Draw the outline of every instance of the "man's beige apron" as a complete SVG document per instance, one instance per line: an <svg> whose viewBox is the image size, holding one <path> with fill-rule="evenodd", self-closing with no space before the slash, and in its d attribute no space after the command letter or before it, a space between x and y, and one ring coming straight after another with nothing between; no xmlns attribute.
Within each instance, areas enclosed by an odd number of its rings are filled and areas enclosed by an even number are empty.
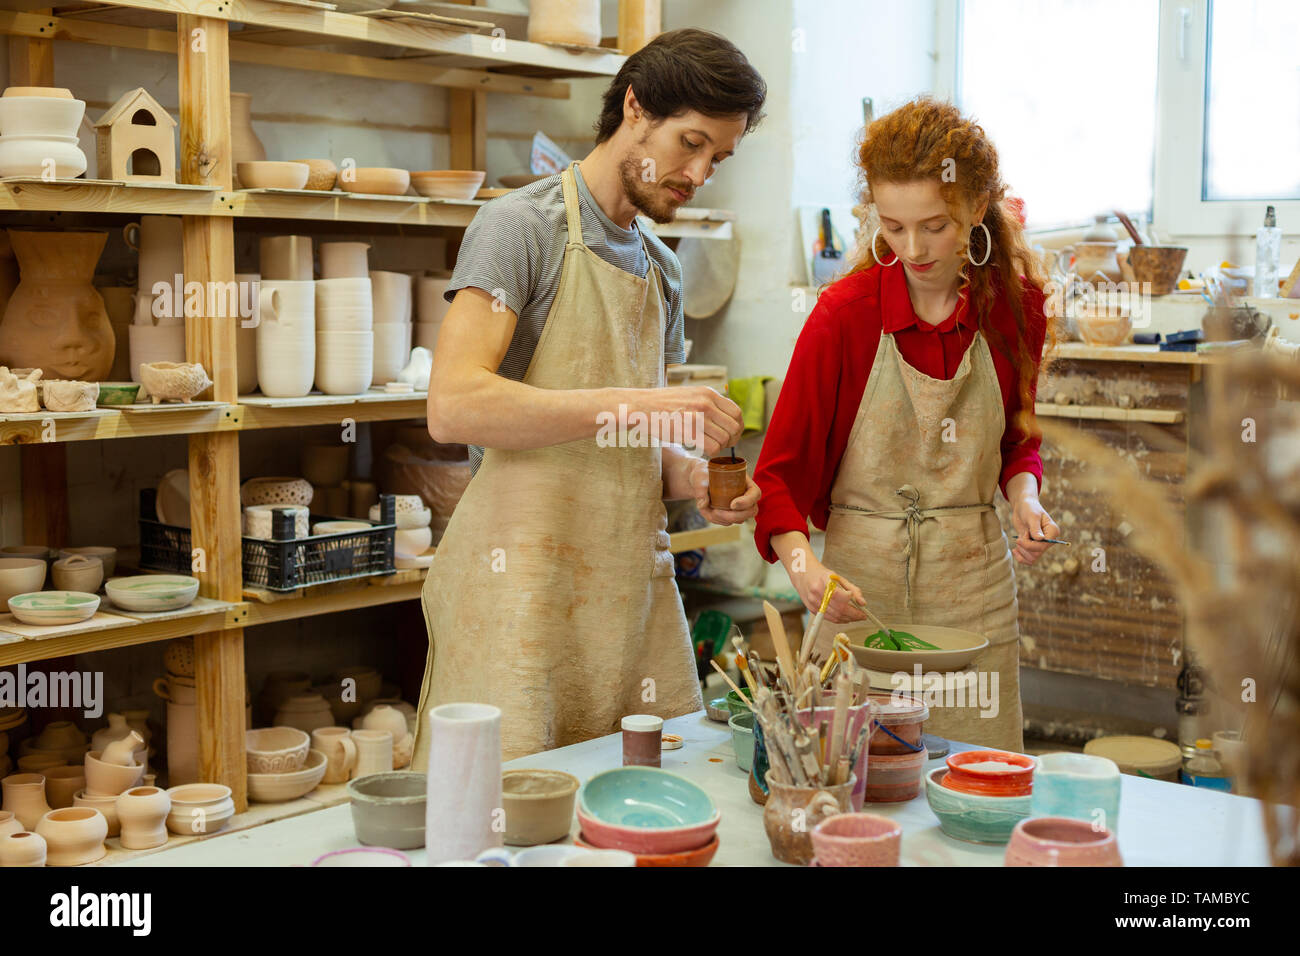
<svg viewBox="0 0 1300 956"><path fill-rule="evenodd" d="M670 717L702 709L702 699L667 535L659 447L602 447L595 438L521 452L490 448L454 512L434 558L421 596L430 644L421 696L413 768L427 767L429 709L459 700L488 703L502 709L502 758L509 759L615 732L622 716L638 712ZM542 389L663 388L666 316L658 270L651 258L647 279L607 263L583 243L573 167L561 174L568 234L558 290L523 382Z"/></svg>
<svg viewBox="0 0 1300 956"><path fill-rule="evenodd" d="M981 716L977 683L963 708L931 703L926 732L988 747L1020 751L1024 745L1018 675L1018 609L1010 548L992 506L1001 471L1000 439L1005 429L1005 413L995 368L985 338L977 332L952 381L935 379L911 367L901 358L892 334L883 334L833 489L823 563L859 587L872 611L888 625L904 629L910 623L957 627L984 634L991 645L973 663L985 684L985 702L991 702L993 672L998 678L996 716ZM818 637L833 637L835 630L827 626Z"/></svg>

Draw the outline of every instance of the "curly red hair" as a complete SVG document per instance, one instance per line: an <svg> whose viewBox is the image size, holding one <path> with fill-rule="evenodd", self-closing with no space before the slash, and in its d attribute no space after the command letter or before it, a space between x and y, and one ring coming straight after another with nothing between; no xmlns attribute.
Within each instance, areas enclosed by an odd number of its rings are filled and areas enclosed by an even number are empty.
<svg viewBox="0 0 1300 956"><path fill-rule="evenodd" d="M993 249L986 251L981 229L971 251L969 237L960 252L986 261L983 267L963 266L962 284L968 291L970 308L987 340L1002 351L1016 369L1025 434L1039 434L1033 415L1034 380L1037 362L1030 350L1023 292L1033 289L1042 293L1047 279L1041 263L1027 245L1022 221L1001 177L997 151L981 127L963 115L954 105L922 96L873 121L865 128L858 153L861 237L872 237L877 226L871 183L908 183L930 180L936 183L954 221L969 227L980 204L988 201L983 221L988 229ZM989 314L1000 290L1022 290L1022 295L1006 295L1017 329L1016 341L1011 342L992 325ZM850 267L850 274L870 268L877 263L870 241L860 243ZM1056 336L1052 322L1047 322L1048 352L1055 346Z"/></svg>

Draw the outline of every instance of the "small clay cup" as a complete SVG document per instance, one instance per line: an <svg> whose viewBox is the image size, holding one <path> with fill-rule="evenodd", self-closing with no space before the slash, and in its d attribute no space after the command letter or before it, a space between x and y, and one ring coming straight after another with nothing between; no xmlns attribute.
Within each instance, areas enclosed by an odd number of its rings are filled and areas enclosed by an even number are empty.
<svg viewBox="0 0 1300 956"><path fill-rule="evenodd" d="M1139 245L1130 248L1128 260L1138 282L1151 282L1151 295L1166 295L1172 292L1176 285L1188 252L1188 247L1176 246Z"/></svg>
<svg viewBox="0 0 1300 956"><path fill-rule="evenodd" d="M709 476L709 493L710 505L714 508L730 510L732 501L745 493L747 486L746 468L748 464L744 458L724 456L711 459L708 466Z"/></svg>

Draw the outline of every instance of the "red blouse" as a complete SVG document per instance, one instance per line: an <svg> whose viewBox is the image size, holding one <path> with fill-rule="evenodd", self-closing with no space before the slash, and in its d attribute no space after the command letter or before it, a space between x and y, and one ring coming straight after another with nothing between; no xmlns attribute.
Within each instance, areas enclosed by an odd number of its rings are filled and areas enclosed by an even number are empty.
<svg viewBox="0 0 1300 956"><path fill-rule="evenodd" d="M893 334L902 358L917 370L937 379L951 380L977 329L976 319L968 314L964 293L950 317L934 327L920 320L912 308L902 267L876 266L839 280L821 294L799 337L753 477L761 489L755 541L761 555L769 562L777 560L770 541L772 535L806 530L809 516L818 529L826 529L831 490L852 429L883 330ZM1005 495L1006 482L1018 472L1031 472L1042 487L1041 441L1013 425L1021 404L1013 361L991 340L989 346L1002 394L1006 425L1001 441L1002 465L1000 484ZM1041 357L1046 331L1042 292L1027 286L1022 298L1032 355ZM990 323L1014 343L1017 328L1004 292L998 291Z"/></svg>

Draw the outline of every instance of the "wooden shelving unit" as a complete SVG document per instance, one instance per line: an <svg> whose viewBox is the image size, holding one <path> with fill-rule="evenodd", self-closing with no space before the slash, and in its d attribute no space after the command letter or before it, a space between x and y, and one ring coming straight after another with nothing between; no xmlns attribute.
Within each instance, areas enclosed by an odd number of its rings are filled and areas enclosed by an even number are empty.
<svg viewBox="0 0 1300 956"><path fill-rule="evenodd" d="M231 183L230 63L237 62L445 87L451 98L452 166L484 169L486 92L553 98L569 97L567 78L610 76L625 62L621 51L561 48L404 20L379 19L268 0L117 0L110 4L53 13L33 1L31 10L0 10L0 32L9 36L9 86L54 86L54 40L151 51L176 55L179 81L179 184L160 186L104 181L44 181L12 178L0 181L0 213L169 214L182 216L186 281L229 282L234 278L233 221L238 218L386 224L463 229L480 204L298 191L234 190ZM244 627L418 597L424 572L402 581L360 586L265 604L244 599L240 547L238 432L244 429L301 427L350 417L359 421L423 417L425 395L317 399L285 405L236 395L234 324L206 316L186 320L186 359L202 363L215 381L207 402L179 408L101 410L85 415L0 416L0 443L23 445L25 536L58 546L67 530L66 442L187 434L193 545L207 553L207 570L199 574L202 603L193 613L156 620L112 619L102 627L33 639L0 630L0 666L195 635L200 776L230 785L238 811L247 810L244 747ZM659 30L657 2L621 0L619 49L634 52ZM188 40L202 30L204 50L196 52Z"/></svg>

